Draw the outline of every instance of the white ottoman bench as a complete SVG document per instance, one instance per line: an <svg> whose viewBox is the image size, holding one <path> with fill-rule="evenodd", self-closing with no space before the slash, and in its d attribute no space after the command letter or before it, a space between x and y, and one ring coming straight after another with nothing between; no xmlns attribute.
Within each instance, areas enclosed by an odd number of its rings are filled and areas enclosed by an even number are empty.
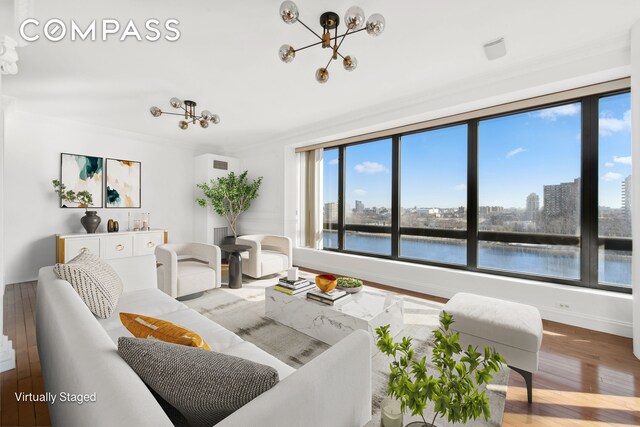
<svg viewBox="0 0 640 427"><path fill-rule="evenodd" d="M519 373L524 377L527 387L528 402L532 403L532 374L538 371L539 351L542 342L543 330L541 317L537 308L527 305L466 293L458 293L445 304L442 310L453 316L454 322L451 327L455 331L460 333L460 341L464 348L470 345L481 348L485 346L494 347L506 361L509 367Z"/></svg>

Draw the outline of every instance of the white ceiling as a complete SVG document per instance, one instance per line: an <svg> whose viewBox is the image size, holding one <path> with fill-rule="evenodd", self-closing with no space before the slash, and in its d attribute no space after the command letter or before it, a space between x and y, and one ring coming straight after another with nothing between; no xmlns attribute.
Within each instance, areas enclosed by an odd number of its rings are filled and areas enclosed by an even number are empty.
<svg viewBox="0 0 640 427"><path fill-rule="evenodd" d="M71 117L81 121L182 142L211 146L223 151L275 139L339 117L361 116L414 93L421 94L489 73L499 73L577 49L587 50L603 40L624 36L640 17L640 0L540 0L536 1L492 0L407 0L400 1L360 0L354 2L297 0L301 19L317 30L319 14L332 9L342 16L349 5L358 4L368 14L383 13L388 24L384 34L374 39L363 32L348 38L340 51L357 56L358 69L348 74L338 62L330 65L331 80L323 86L314 81L315 70L326 63L329 53L317 47L299 53L294 62L283 65L276 56L280 44L289 43L296 47L316 41L301 25L285 25L278 17L279 0L212 1L92 0L34 0L34 16L42 21L56 17L68 23L73 19L82 26L94 19L115 18L124 23L132 19L142 28L147 18L179 19L182 36L178 42L120 42L114 37L110 42L52 42L42 39L19 49L19 74L3 78L3 93L17 98L18 109L54 116ZM179 130L177 116L152 117L147 110L154 104L166 110L171 96L198 101L198 110L206 108L220 115L221 123L208 129ZM508 56L492 62L485 59L481 44L501 36L505 36Z"/></svg>

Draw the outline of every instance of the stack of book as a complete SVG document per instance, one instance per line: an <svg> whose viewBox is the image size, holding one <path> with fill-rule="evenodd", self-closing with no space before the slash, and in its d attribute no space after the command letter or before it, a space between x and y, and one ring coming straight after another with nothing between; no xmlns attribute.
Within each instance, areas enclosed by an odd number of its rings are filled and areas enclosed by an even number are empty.
<svg viewBox="0 0 640 427"><path fill-rule="evenodd" d="M288 280L285 278L281 278L278 283L274 288L274 289L289 295L295 295L303 293L315 288L315 283L305 279L292 280Z"/></svg>
<svg viewBox="0 0 640 427"><path fill-rule="evenodd" d="M307 299L309 299L330 305L334 305L342 302L350 298L350 294L344 291L339 290L335 289L329 292L324 292L316 287L307 292Z"/></svg>

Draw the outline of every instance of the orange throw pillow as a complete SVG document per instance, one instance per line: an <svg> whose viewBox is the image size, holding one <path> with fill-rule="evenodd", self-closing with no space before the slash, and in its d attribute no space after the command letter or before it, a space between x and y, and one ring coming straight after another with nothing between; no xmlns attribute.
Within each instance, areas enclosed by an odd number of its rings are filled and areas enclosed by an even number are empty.
<svg viewBox="0 0 640 427"><path fill-rule="evenodd" d="M196 333L188 329L179 326L167 321L146 316L130 313L120 313L120 318L122 323L132 335L138 338L152 339L177 344L211 350L208 344Z"/></svg>

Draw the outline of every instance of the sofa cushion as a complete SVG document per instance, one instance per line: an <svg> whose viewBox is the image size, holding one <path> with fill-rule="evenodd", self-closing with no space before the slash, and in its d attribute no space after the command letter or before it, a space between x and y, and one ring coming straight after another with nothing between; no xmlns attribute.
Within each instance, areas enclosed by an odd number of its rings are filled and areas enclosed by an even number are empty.
<svg viewBox="0 0 640 427"><path fill-rule="evenodd" d="M196 261L180 261L178 264L177 275L178 295L187 295L214 288L216 285L216 273L214 269L210 268L208 264Z"/></svg>
<svg viewBox="0 0 640 427"><path fill-rule="evenodd" d="M117 315L107 319L98 319L102 327L108 331L112 329L122 327L118 314L121 312L133 312L144 315L154 317L163 318L162 315L165 314L188 309L186 305L169 296L156 288L157 289L146 289L123 293L114 312Z"/></svg>
<svg viewBox="0 0 640 427"><path fill-rule="evenodd" d="M223 352L228 348L243 342L242 339L232 332L226 329L192 309L181 310L156 316L161 319L166 320L191 330L201 336L203 340L207 342L213 351ZM134 336L121 324L116 328L111 328L107 332L111 339L116 343L119 337L130 337Z"/></svg>
<svg viewBox="0 0 640 427"><path fill-rule="evenodd" d="M442 309L454 317L454 322L451 327L456 331L502 344L532 352L538 352L540 348L543 334L543 328L540 314L537 308L528 305L467 293L456 293Z"/></svg>
<svg viewBox="0 0 640 427"><path fill-rule="evenodd" d="M123 284L114 269L89 251L84 251L64 265L59 263L54 266L54 273L60 278L69 282L93 314L101 318L110 318L114 312L123 289Z"/></svg>
<svg viewBox="0 0 640 427"><path fill-rule="evenodd" d="M120 312L120 318L123 325L136 337L140 338L151 339L210 350L208 344L196 333L186 328L177 325L168 321L138 314Z"/></svg>
<svg viewBox="0 0 640 427"><path fill-rule="evenodd" d="M291 374L295 372L295 369L287 365L286 364L270 354L262 350L253 344L245 341L240 342L223 350L222 353L229 355L238 357L272 367L278 371L280 380L282 380Z"/></svg>
<svg viewBox="0 0 640 427"><path fill-rule="evenodd" d="M215 425L233 412L279 383L278 372L273 368L250 361L220 353L190 347L150 340L123 337L118 340L118 352L147 385L182 414L192 427Z"/></svg>

